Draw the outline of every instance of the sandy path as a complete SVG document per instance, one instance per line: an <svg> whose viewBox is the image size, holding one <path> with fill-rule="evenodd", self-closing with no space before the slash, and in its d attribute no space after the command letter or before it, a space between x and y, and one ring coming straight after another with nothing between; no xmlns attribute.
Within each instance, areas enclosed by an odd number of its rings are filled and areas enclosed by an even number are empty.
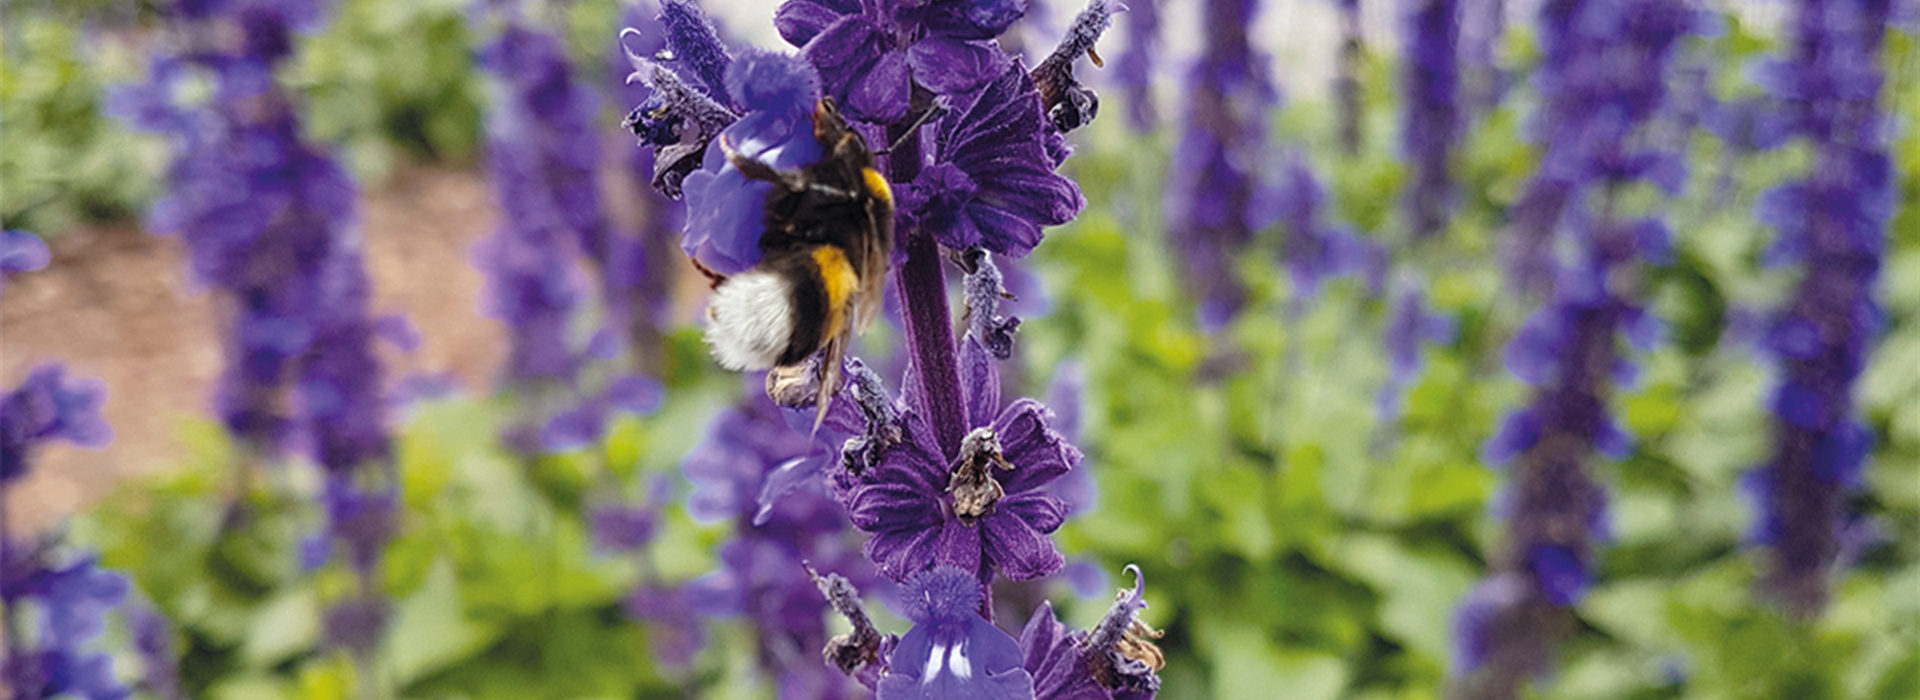
<svg viewBox="0 0 1920 700"><path fill-rule="evenodd" d="M45 528L63 515L93 503L126 478L163 471L184 456L180 427L186 421L211 415L211 389L222 365L213 296L191 286L180 240L149 235L131 225L71 231L54 242L50 268L12 279L0 301L0 386L14 387L36 364L63 361L71 373L105 381L108 392L104 415L117 434L111 446L96 451L55 444L40 451L33 474L12 491L7 506L10 525L26 530ZM392 355L390 378L417 372L454 372L468 387L486 384L501 355L499 325L479 312L482 277L471 265L472 244L491 232L496 213L485 178L475 173L420 166L402 171L378 192L363 195L361 207L376 312L405 314L419 332L420 346L410 355Z"/></svg>

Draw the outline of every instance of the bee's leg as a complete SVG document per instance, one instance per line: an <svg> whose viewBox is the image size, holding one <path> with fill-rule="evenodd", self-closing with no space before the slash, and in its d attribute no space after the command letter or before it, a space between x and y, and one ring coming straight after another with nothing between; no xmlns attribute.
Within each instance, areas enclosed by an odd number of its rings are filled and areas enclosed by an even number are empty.
<svg viewBox="0 0 1920 700"><path fill-rule="evenodd" d="M889 154L904 144L906 140L917 135L920 128L928 122L946 113L948 107L945 98L937 98L908 128L885 149L876 153L876 156Z"/></svg>
<svg viewBox="0 0 1920 700"><path fill-rule="evenodd" d="M808 188L803 174L798 171L781 170L744 154L735 149L728 139L723 135L719 141L721 147L729 162L744 176L751 180L767 181L780 184L790 191L800 191Z"/></svg>
<svg viewBox="0 0 1920 700"><path fill-rule="evenodd" d="M709 279L711 289L716 289L729 278L728 277L709 268L696 258L690 255L687 259L701 274Z"/></svg>

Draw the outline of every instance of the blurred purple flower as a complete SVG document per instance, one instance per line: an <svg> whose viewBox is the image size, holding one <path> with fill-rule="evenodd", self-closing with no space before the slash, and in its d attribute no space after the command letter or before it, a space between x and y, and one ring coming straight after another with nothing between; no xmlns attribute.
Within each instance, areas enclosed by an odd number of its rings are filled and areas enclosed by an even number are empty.
<svg viewBox="0 0 1920 700"><path fill-rule="evenodd" d="M1458 0L1421 0L1407 16L1408 49L1402 81L1407 95L1401 144L1412 167L1412 184L1406 192L1408 219L1414 239L1422 239L1442 232L1452 211L1455 195L1450 173L1452 150L1462 131L1459 104L1459 60L1461 10Z"/></svg>
<svg viewBox="0 0 1920 700"><path fill-rule="evenodd" d="M46 364L35 367L17 388L0 398L0 486L10 483L28 474L33 449L41 442L59 440L85 447L102 447L112 440L112 430L98 415L104 399L104 389L99 381L68 377L60 364Z"/></svg>
<svg viewBox="0 0 1920 700"><path fill-rule="evenodd" d="M509 355L501 378L504 386L524 389L549 382L570 387L585 359L576 347L579 338L572 325L582 286L573 266L581 246L572 234L566 200L552 174L559 171L578 176L582 166L591 187L592 139L571 128L576 121L590 123L590 106L572 81L558 39L512 16L496 38L482 49L479 63L495 77L496 101L488 122L489 170L503 214L499 231L479 246L477 263L488 276L487 300L489 313L509 325Z"/></svg>
<svg viewBox="0 0 1920 700"><path fill-rule="evenodd" d="M746 616L757 630L762 663L779 678L783 697L815 697L809 694L789 695L810 689L836 697L848 695L847 681L829 673L812 654L827 645L828 635L818 593L804 565L809 562L853 577L855 584L866 587L876 582L872 566L862 560L843 506L831 496L819 468L786 487L776 499L763 504L761 498L776 473L807 458L827 462L830 452L788 426L787 418L762 392L754 391L742 404L723 413L712 425L708 438L685 460L685 474L696 485L687 509L696 519L731 521L736 536L721 547L720 568L685 585L686 602L702 617Z"/></svg>
<svg viewBox="0 0 1920 700"><path fill-rule="evenodd" d="M1161 24L1160 3L1165 0L1134 0L1128 4L1127 27L1128 45L1115 60L1114 80L1126 94L1127 108L1127 122L1136 132L1149 132L1156 126L1158 119L1152 85L1155 64L1161 60Z"/></svg>
<svg viewBox="0 0 1920 700"><path fill-rule="evenodd" d="M1845 548L1846 499L1872 446L1872 430L1858 418L1853 392L1884 319L1874 296L1893 206L1893 174L1881 108L1877 99L1884 78L1876 65L1890 10L1886 1L1805 0L1798 4L1790 55L1767 66L1762 78L1774 97L1786 105L1795 133L1810 140L1816 157L1809 177L1767 191L1758 205L1759 216L1779 231L1771 257L1801 262L1806 272L1795 294L1775 318L1764 342L1781 367L1781 380L1770 403L1777 420L1772 458L1750 475L1750 490L1762 508L1754 538L1769 547L1769 566L1761 586L1791 612L1805 617L1819 613L1830 595L1829 575Z"/></svg>
<svg viewBox="0 0 1920 700"><path fill-rule="evenodd" d="M1358 274L1364 276L1369 287L1377 291L1381 284L1387 250L1373 242L1357 237L1346 227L1327 222L1327 193L1315 173L1303 158L1294 155L1283 172L1278 188L1262 197L1262 208L1253 212L1255 227L1264 227L1272 220L1277 220L1283 231L1281 258L1293 282L1298 300L1316 297L1326 278Z"/></svg>
<svg viewBox="0 0 1920 700"><path fill-rule="evenodd" d="M0 655L0 678L18 700L38 700L42 698L77 697L92 700L120 700L130 693L114 676L109 654L82 650L104 629L104 611L119 605L129 588L124 577L99 567L93 557L84 558L63 567L51 564L47 548L6 539L0 528L0 605L4 606L9 633L26 632L23 620L32 619L39 623L22 639L9 639L8 647ZM36 614L28 618L22 611L30 605Z"/></svg>
<svg viewBox="0 0 1920 700"><path fill-rule="evenodd" d="M1650 178L1668 193L1677 191L1684 173L1683 153L1662 150L1674 144L1629 138L1629 133L1654 115L1667 98L1668 70L1678 39L1694 27L1698 16L1684 3L1637 0L1630 2L1593 3L1582 0L1550 0L1541 8L1543 62L1534 79L1542 100L1531 127L1545 150L1540 164L1511 210L1502 246L1512 280L1524 290L1542 292L1553 283L1556 267L1552 234L1565 219L1578 216L1579 195L1597 181L1623 182Z"/></svg>
<svg viewBox="0 0 1920 700"><path fill-rule="evenodd" d="M1529 405L1508 415L1483 450L1489 463L1513 462L1506 549L1496 558L1493 575L1459 612L1460 658L1469 662L1457 669L1456 690L1464 698L1508 698L1550 667L1553 647L1571 628L1569 608L1579 601L1592 581L1596 545L1605 538L1606 490L1590 476L1588 464L1596 454L1624 459L1632 443L1608 412L1607 402L1615 386L1631 382L1634 368L1623 344L1646 347L1659 331L1638 297L1637 267L1666 255L1668 232L1660 219L1620 219L1609 202L1586 206L1589 196L1611 198L1620 187L1657 177L1659 164L1674 157L1645 145L1644 135L1666 96L1665 75L1676 43L1695 27L1694 12L1683 3L1661 0L1610 3L1556 0L1541 9L1546 65L1539 79L1546 98L1535 118L1548 137L1548 154L1518 208L1525 208L1529 197L1552 197L1551 216L1540 210L1516 212L1511 234L1552 250L1557 245L1573 254L1555 270L1550 301L1532 315L1507 348L1508 369L1535 389ZM1521 281L1540 271L1523 266L1513 272Z"/></svg>
<svg viewBox="0 0 1920 700"><path fill-rule="evenodd" d="M1389 361L1389 377L1377 398L1377 409L1383 417L1396 417L1401 413L1404 393L1419 370L1422 347L1428 344L1441 344L1451 342L1455 333L1454 318L1428 311L1425 291L1417 280L1398 290L1394 299L1385 339Z"/></svg>
<svg viewBox="0 0 1920 700"><path fill-rule="evenodd" d="M1201 326L1209 330L1221 329L1245 302L1245 292L1238 281L1232 261L1252 240L1258 187L1255 175L1267 169L1267 117L1280 98L1266 71L1267 59L1252 48L1247 36L1256 0L1208 0L1203 9L1203 54L1188 73L1187 113L1176 152L1182 154L1171 165L1166 216L1172 244L1181 254L1187 279L1199 301Z"/></svg>
<svg viewBox="0 0 1920 700"><path fill-rule="evenodd" d="M169 190L154 207L150 223L154 230L184 235L196 277L234 299L228 363L216 395L221 415L232 434L263 456L276 456L293 427L308 431L320 462L331 471L349 470L386 455L379 368L368 347L380 324L368 317L367 284L354 227L354 184L332 158L303 142L294 101L272 83L273 65L290 57L292 33L311 27L324 15L318 5L255 0L180 8L175 17L186 46L154 58L148 83L128 87L115 95L111 106L135 126L165 133L175 142ZM213 93L202 103L182 103L180 85L197 77L209 78ZM290 391L297 391L298 404L281 400ZM285 413L288 404L299 408L297 416Z"/></svg>
<svg viewBox="0 0 1920 700"><path fill-rule="evenodd" d="M0 291L5 290L6 278L14 274L42 269L50 263L50 254L44 243L35 235L26 231L10 230L0 230Z"/></svg>

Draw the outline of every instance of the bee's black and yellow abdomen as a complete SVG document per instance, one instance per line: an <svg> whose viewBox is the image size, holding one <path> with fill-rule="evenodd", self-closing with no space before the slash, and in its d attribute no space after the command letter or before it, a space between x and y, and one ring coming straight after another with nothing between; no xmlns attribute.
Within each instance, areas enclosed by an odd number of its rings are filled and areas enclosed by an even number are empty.
<svg viewBox="0 0 1920 700"><path fill-rule="evenodd" d="M797 364L816 352L845 329L846 307L854 284L853 273L842 250L831 245L792 249L773 254L764 259L762 268L789 284L790 317L794 320L788 342L775 364L781 366Z"/></svg>

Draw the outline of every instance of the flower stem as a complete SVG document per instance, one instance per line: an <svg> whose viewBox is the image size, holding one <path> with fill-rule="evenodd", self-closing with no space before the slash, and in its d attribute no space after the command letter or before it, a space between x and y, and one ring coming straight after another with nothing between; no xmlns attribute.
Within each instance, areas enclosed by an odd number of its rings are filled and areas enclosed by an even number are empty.
<svg viewBox="0 0 1920 700"><path fill-rule="evenodd" d="M948 460L956 459L965 430L953 326L939 247L931 232L915 227L898 237L904 252L904 261L895 273L905 316L908 350L912 363L907 381L915 383L940 447ZM931 94L916 85L911 107L901 120L886 130L889 143L898 143L887 156L888 178L894 185L912 183L919 175L924 159L919 138L913 133L925 111L934 108Z"/></svg>
<svg viewBox="0 0 1920 700"><path fill-rule="evenodd" d="M959 377L944 275L937 244L930 233L914 228L904 239L905 260L896 274L904 309L908 350L914 364L908 380L916 382L936 438L947 459L956 459L964 432Z"/></svg>

